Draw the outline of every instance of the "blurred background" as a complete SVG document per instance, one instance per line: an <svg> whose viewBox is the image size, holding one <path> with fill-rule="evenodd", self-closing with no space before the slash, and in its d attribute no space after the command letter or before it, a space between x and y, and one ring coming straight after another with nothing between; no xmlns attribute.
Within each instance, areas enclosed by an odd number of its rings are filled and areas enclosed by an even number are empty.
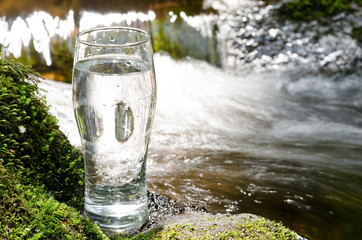
<svg viewBox="0 0 362 240"><path fill-rule="evenodd" d="M75 35L80 31L93 27L114 25L138 27L151 33L158 90L158 102L149 150L147 170L148 186L150 190L170 197L181 202L203 207L212 213L254 213L282 223L309 239L362 239L362 128L362 0L291 1L221 0L135 0L131 1L41 0L0 0L0 47L3 57L15 58L34 67L45 79L38 85L46 90L47 101L52 105L51 111L58 117L60 126L75 146L81 146L71 106L71 83Z"/></svg>

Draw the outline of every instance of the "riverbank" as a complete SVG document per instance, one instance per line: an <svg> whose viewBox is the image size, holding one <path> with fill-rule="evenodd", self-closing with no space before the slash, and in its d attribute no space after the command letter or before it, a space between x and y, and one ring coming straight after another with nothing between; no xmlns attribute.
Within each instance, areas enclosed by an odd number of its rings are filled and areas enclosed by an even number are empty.
<svg viewBox="0 0 362 240"><path fill-rule="evenodd" d="M49 108L43 98L39 96L37 85L38 77L33 71L16 62L0 58L0 81L1 85L0 98L1 105L0 120L0 206L1 223L0 237L7 239L21 238L56 239L104 239L108 238L96 225L81 215L84 181L83 177L82 156L79 150L71 146L67 138L59 129L56 118L48 113ZM171 239L177 236L191 237L196 236L200 239L211 239L232 236L247 237L253 236L257 238L264 236L271 236L277 239L297 239L297 235L281 225L260 217L251 215L230 217L206 215L203 209L183 205L160 195L149 193L150 220L146 226L147 232L136 235L131 239ZM124 239L126 236L112 236L111 239ZM205 220L213 223L205 225ZM204 232L207 225L209 230ZM190 215L178 215L181 213ZM227 223L227 228L223 227Z"/></svg>

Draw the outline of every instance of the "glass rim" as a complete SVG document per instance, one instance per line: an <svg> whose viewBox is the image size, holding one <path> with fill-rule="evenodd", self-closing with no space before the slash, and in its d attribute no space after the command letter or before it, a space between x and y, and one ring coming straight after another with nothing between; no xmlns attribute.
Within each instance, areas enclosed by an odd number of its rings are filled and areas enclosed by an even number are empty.
<svg viewBox="0 0 362 240"><path fill-rule="evenodd" d="M147 31L137 28L132 27L116 26L111 26L109 27L98 27L87 29L82 31L77 34L76 38L78 42L87 45L97 47L127 47L139 45L143 44L149 41L150 39L150 35ZM131 32L136 32L144 34L144 39L138 41L122 43L123 44L115 44L109 43L109 44L89 42L89 41L81 39L81 36L92 32L108 31L109 30L123 30Z"/></svg>

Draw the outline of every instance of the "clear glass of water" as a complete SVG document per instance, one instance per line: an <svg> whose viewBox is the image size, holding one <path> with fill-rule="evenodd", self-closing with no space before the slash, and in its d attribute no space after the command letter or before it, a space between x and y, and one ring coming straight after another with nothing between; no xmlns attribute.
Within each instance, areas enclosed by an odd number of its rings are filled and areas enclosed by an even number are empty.
<svg viewBox="0 0 362 240"><path fill-rule="evenodd" d="M76 40L74 59L73 78L73 107L81 139L84 154L85 176L85 215L97 223L105 232L123 232L136 229L145 223L148 217L148 207L146 185L146 159L152 123L155 111L156 99L156 83L154 69L152 48L149 34L141 29L119 27L108 27L87 30L79 33Z"/></svg>

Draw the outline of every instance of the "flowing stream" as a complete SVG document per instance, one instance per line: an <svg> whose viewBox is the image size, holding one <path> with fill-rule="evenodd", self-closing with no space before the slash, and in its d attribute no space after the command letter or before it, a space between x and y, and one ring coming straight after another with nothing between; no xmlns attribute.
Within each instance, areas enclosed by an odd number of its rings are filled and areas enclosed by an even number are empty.
<svg viewBox="0 0 362 240"><path fill-rule="evenodd" d="M237 213L248 212L258 214L284 223L299 233L322 239L342 239L350 236L358 237L362 210L362 162L362 108L356 99L361 99L360 72L346 76L330 77L315 75L292 82L288 86L293 92L280 90L270 83L285 80L291 76L271 73L258 74L254 73L243 76L234 76L203 62L196 60L188 60L176 61L167 56L155 54L156 75L158 82L158 105L149 150L147 175L149 188L183 202L205 207L211 212ZM39 85L48 90L48 102L53 106L52 111L59 117L61 126L76 146L80 146L71 108L71 89L69 84L44 81ZM322 85L318 92L314 93L305 88L309 85Z"/></svg>
<svg viewBox="0 0 362 240"><path fill-rule="evenodd" d="M193 51L195 57L175 60L163 52L154 55L158 92L158 100L148 157L147 176L149 189L180 201L203 207L213 213L253 213L281 222L309 239L362 239L362 231L360 227L362 220L362 90L361 45L343 31L328 35L328 29L315 23L297 26L290 23L283 25L271 19L270 14L277 5L266 5L253 1L238 2L231 0L229 8L224 1L204 1L218 10L218 14L201 14L193 17L182 14L177 15L170 13L164 29L172 33L176 28L183 29L193 37L191 41L217 45L217 57L214 50L207 55L208 62L195 59L198 55ZM42 80L40 87L46 89L48 102L52 105L51 112L58 116L60 126L75 146L81 146L71 106L71 88L69 84ZM349 17L342 16L344 20L337 19L333 24L345 29ZM316 40L314 34L317 27L323 36ZM352 18L361 16L360 10ZM302 34L294 29L305 29ZM173 39L182 35L176 32ZM177 23L175 16L183 21ZM155 17L149 12L148 18ZM104 17L108 14L98 14Z"/></svg>

